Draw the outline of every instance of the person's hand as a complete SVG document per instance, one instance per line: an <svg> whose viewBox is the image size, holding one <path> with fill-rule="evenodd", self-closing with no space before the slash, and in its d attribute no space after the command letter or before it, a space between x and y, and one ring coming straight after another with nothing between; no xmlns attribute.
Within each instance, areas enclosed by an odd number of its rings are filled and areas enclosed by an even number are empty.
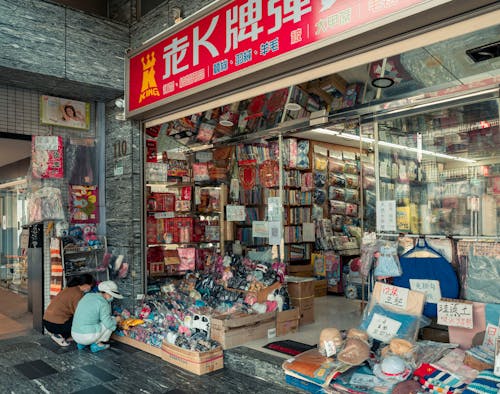
<svg viewBox="0 0 500 394"><path fill-rule="evenodd" d="M115 316L116 322L119 323L122 321L122 317L120 315L116 315L118 316Z"/></svg>

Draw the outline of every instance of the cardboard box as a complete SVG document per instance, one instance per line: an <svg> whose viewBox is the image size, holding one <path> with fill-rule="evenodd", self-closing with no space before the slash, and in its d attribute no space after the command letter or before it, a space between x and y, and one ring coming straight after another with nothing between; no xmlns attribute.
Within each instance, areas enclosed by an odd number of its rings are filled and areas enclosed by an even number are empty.
<svg viewBox="0 0 500 394"><path fill-rule="evenodd" d="M281 282L277 282L272 285L264 288L258 291L247 291L236 289L234 289L226 287L226 289L230 291L234 291L247 294L251 294L255 296L258 303L265 303L267 300L268 295L270 294L281 287Z"/></svg>
<svg viewBox="0 0 500 394"><path fill-rule="evenodd" d="M287 267L287 271L288 275L290 275L298 277L312 277L314 274L313 266L309 264L305 265L290 265Z"/></svg>
<svg viewBox="0 0 500 394"><path fill-rule="evenodd" d="M227 349L258 339L267 338L268 334L268 330L276 328L276 311L262 314L233 314L229 316L224 315L212 316L211 323L211 338L217 341L221 344L223 349Z"/></svg>
<svg viewBox="0 0 500 394"><path fill-rule="evenodd" d="M319 279L321 280L316 280L314 286L314 293L315 297L322 297L327 295L328 291L327 280L325 279Z"/></svg>
<svg viewBox="0 0 500 394"><path fill-rule="evenodd" d="M280 312L277 312L276 323L276 332L277 336L285 335L288 333L295 332L298 330L300 317L300 312L299 308L295 308Z"/></svg>
<svg viewBox="0 0 500 394"><path fill-rule="evenodd" d="M163 353L162 349L131 338L126 336L119 336L113 333L112 339L118 342L124 343L128 345L161 358Z"/></svg>
<svg viewBox="0 0 500 394"><path fill-rule="evenodd" d="M222 348L219 348L205 352L198 352L185 349L164 342L162 345L162 359L181 368L197 375L201 375L222 369L224 366Z"/></svg>
<svg viewBox="0 0 500 394"><path fill-rule="evenodd" d="M300 316L299 325L303 325L312 323L315 321L314 314L314 295L307 298L290 298L291 305L297 308L299 308L300 312Z"/></svg>
<svg viewBox="0 0 500 394"><path fill-rule="evenodd" d="M286 278L288 291L290 298L306 298L314 296L315 284L315 278L300 278L288 276Z"/></svg>

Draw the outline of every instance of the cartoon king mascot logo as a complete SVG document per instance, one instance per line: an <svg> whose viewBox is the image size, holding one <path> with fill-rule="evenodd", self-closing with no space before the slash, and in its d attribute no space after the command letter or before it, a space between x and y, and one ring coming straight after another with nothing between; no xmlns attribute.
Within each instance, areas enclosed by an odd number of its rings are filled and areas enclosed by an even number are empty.
<svg viewBox="0 0 500 394"><path fill-rule="evenodd" d="M153 51L145 56L147 57L142 56L141 60L143 71L141 93L139 99L139 104L148 97L153 96L160 96L160 94L157 83L155 77L155 69L154 67L156 63L155 52Z"/></svg>

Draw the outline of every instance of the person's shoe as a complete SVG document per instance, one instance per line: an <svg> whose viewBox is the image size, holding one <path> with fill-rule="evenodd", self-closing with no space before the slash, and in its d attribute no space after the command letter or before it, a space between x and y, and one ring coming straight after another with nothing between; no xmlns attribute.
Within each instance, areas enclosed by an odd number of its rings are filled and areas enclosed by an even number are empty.
<svg viewBox="0 0 500 394"><path fill-rule="evenodd" d="M95 353L104 350L108 349L111 346L109 345L100 344L96 343L94 343L90 345L90 349L92 353Z"/></svg>
<svg viewBox="0 0 500 394"><path fill-rule="evenodd" d="M60 334L54 335L55 334L51 335L51 339L55 342L60 346L62 347L66 347L70 345L69 344Z"/></svg>
<svg viewBox="0 0 500 394"><path fill-rule="evenodd" d="M86 345L85 345L78 343L77 344L77 348L78 350L82 350L85 349Z"/></svg>

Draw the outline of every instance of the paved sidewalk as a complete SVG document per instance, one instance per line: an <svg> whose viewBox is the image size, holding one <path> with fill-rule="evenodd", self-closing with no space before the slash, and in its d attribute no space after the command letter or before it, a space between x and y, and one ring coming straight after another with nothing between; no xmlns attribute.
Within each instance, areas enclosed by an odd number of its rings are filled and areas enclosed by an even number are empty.
<svg viewBox="0 0 500 394"><path fill-rule="evenodd" d="M168 393L172 394L199 393L211 394L218 393L249 393L276 394L297 392L292 386L288 389L240 373L226 368L203 376L197 376L171 365L157 357L121 343L112 342L109 350L93 354L88 350L79 351L73 343L68 348L61 348L48 337L33 331L27 335L19 337L0 340L0 393L90 393L94 394L107 393Z"/></svg>

